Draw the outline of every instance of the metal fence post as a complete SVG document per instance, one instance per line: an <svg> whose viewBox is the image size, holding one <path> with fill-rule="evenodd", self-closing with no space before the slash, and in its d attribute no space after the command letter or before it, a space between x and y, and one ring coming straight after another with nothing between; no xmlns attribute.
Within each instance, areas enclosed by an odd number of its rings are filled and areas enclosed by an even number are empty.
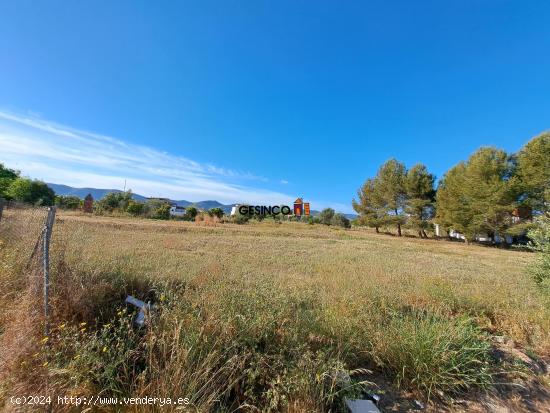
<svg viewBox="0 0 550 413"><path fill-rule="evenodd" d="M2 198L0 198L0 223L2 219L2 218L3 208L4 210L5 200Z"/></svg>
<svg viewBox="0 0 550 413"><path fill-rule="evenodd" d="M50 276L49 272L50 268L49 252L50 242L56 211L55 207L49 207L43 238L43 270L44 278L43 282L44 296L44 307L45 325L44 329L45 333L45 337L49 337L49 292Z"/></svg>

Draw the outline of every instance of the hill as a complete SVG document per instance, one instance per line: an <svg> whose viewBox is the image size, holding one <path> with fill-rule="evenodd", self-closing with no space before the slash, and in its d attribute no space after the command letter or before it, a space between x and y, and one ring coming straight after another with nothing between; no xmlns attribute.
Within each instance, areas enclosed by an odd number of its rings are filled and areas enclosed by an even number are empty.
<svg viewBox="0 0 550 413"><path fill-rule="evenodd" d="M104 197L107 193L116 192L123 192L118 189L110 189L88 188L90 187L80 188L72 187L67 185L51 183L46 183L57 195L72 196L76 196L82 199L90 193L96 200ZM208 210L217 207L221 208L225 214L230 214L232 207L237 204L223 204L215 200L208 200L196 202L193 202L185 200L169 200L172 202L184 207L192 205L201 210ZM133 198L137 201L145 201L149 198L139 194L133 193ZM349 219L354 219L358 216L354 214L343 214ZM321 212L317 210L312 210L311 213L314 216Z"/></svg>
<svg viewBox="0 0 550 413"><path fill-rule="evenodd" d="M76 196L82 199L90 193L94 199L101 199L108 193L116 192L117 193L122 191L118 189L105 189L85 187L81 188L72 187L67 185L51 183L46 184L58 195L71 196ZM226 214L230 214L231 208L236 204L229 204L225 205L215 200L208 200L196 202L193 202L185 200L169 200L172 202L184 207L192 205L202 210L207 210L216 207L222 208ZM135 193L131 196L137 201L146 201L148 197Z"/></svg>

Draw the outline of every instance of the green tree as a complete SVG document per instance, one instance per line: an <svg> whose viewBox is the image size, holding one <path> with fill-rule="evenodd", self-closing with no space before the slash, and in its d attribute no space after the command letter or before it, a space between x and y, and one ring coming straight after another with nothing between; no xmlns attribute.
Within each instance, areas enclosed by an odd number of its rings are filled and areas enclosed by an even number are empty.
<svg viewBox="0 0 550 413"><path fill-rule="evenodd" d="M131 190L123 192L111 192L104 195L98 202L99 207L104 210L111 212L117 210L121 211L125 211L129 203L132 199L132 194Z"/></svg>
<svg viewBox="0 0 550 413"><path fill-rule="evenodd" d="M477 233L486 232L493 237L496 233L503 234L511 224L511 212L516 204L517 194L517 185L513 178L515 166L512 158L503 151L495 148L485 147L475 152L466 162L461 162L446 173L437 191L437 217L444 226L464 234L467 241L472 241Z"/></svg>
<svg viewBox="0 0 550 413"><path fill-rule="evenodd" d="M330 208L325 208L319 213L318 218L320 223L327 225L331 225L333 219L335 215L335 213L334 209Z"/></svg>
<svg viewBox="0 0 550 413"><path fill-rule="evenodd" d="M11 182L6 191L6 194L8 198L21 202L28 203L35 205L53 205L55 197L55 194L53 190L47 186L47 184L41 181L18 177Z"/></svg>
<svg viewBox="0 0 550 413"><path fill-rule="evenodd" d="M517 174L522 192L520 198L523 203L529 206L538 212L547 212L550 208L550 132L546 132L531 140L521 149L517 155Z"/></svg>
<svg viewBox="0 0 550 413"><path fill-rule="evenodd" d="M423 164L417 164L407 172L404 184L406 195L406 205L405 210L408 216L407 220L407 224L418 231L420 237L428 238L426 232L430 225L430 219L433 218L434 212L435 191L434 186L435 179L434 175L430 174L427 169Z"/></svg>
<svg viewBox="0 0 550 413"><path fill-rule="evenodd" d="M390 224L397 226L398 237L402 235L401 228L405 221L406 193L405 187L406 169L404 164L394 159L390 159L382 165L378 171L376 178L376 183L375 187L377 196L380 200L383 209L386 213L385 220Z"/></svg>
<svg viewBox="0 0 550 413"><path fill-rule="evenodd" d="M208 213L210 216L219 218L220 220L224 215L224 213L223 209L218 207L214 207L209 210Z"/></svg>
<svg viewBox="0 0 550 413"><path fill-rule="evenodd" d="M375 229L378 234L380 228L385 222L385 217L386 213L383 206L383 202L377 191L376 184L377 183L376 179L370 178L359 189L357 194L358 200L352 199L352 205L355 211L359 214L358 223L360 225L365 225Z"/></svg>
<svg viewBox="0 0 550 413"><path fill-rule="evenodd" d="M331 221L331 225L336 226L338 226L344 228L350 228L351 226L350 220L344 215L340 213L335 213Z"/></svg>
<svg viewBox="0 0 550 413"><path fill-rule="evenodd" d="M7 168L0 162L0 197L7 197L6 191L12 182L19 176L19 172L12 169Z"/></svg>
<svg viewBox="0 0 550 413"><path fill-rule="evenodd" d="M198 211L196 207L190 206L191 207L187 207L184 216L184 220L191 221L193 221L197 215L198 213Z"/></svg>
<svg viewBox="0 0 550 413"><path fill-rule="evenodd" d="M59 195L55 197L55 205L63 209L69 209L73 210L81 208L80 207L82 202L80 198L76 196L66 195L68 196Z"/></svg>
<svg viewBox="0 0 550 413"><path fill-rule="evenodd" d="M15 179L19 176L19 172L15 170L5 167L4 164L0 163L0 178L4 178Z"/></svg>

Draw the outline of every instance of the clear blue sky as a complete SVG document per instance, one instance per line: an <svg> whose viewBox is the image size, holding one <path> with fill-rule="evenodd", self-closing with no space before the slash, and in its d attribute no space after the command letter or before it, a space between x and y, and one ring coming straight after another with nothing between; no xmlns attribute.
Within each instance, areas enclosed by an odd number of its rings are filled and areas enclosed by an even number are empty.
<svg viewBox="0 0 550 413"><path fill-rule="evenodd" d="M116 138L116 145L147 152L145 146L170 155L168 163L176 169L178 156L198 168L197 174L220 191L235 187L242 198L258 189L258 193L302 195L323 205L333 204L349 213L351 200L360 184L391 156L403 161L409 166L422 161L438 176L482 145L493 145L515 152L531 137L550 127L550 2L546 1L212 1L185 1L159 2L135 1L1 1L0 6L0 110L18 119L3 119L2 139L12 147L0 160L36 177L71 184L88 182L96 171L106 177L110 172L79 165L78 161L24 153L13 141L18 138L14 124L30 118L49 124ZM183 184L181 198L215 198L218 192L187 192ZM53 151L64 152L64 143L36 135ZM53 162L66 162L59 177L55 176ZM71 170L84 169L80 181L71 180ZM169 170L156 177L153 170L151 179L174 179ZM164 163L156 157L153 163L157 173ZM236 197L229 189L225 202Z"/></svg>

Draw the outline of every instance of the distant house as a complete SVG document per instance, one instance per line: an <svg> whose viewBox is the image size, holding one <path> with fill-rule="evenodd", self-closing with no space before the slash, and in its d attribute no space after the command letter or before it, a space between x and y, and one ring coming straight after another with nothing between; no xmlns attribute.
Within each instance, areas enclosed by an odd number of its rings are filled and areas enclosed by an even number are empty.
<svg viewBox="0 0 550 413"><path fill-rule="evenodd" d="M230 216L231 214L231 216L235 216L237 213L238 209L240 205L241 204L237 204L231 208Z"/></svg>
<svg viewBox="0 0 550 413"><path fill-rule="evenodd" d="M181 206L179 206L176 204L171 204L170 211L170 216L184 216L185 214L186 208Z"/></svg>
<svg viewBox="0 0 550 413"><path fill-rule="evenodd" d="M485 232L483 233L479 233L474 236L474 240L478 242L493 242L497 244L505 243L510 244L518 241L518 238L521 239L522 235L513 237L513 236L507 234L501 235L497 233L492 236ZM530 208L526 207L517 207L512 212L510 218L512 224L516 224L532 220L532 212ZM434 223L435 235L438 237L447 237L458 239L465 240L465 236L462 234L452 229L447 232L440 223Z"/></svg>
<svg viewBox="0 0 550 413"><path fill-rule="evenodd" d="M522 222L532 220L532 212L531 208L525 207L516 207L512 212L512 223L516 224Z"/></svg>

